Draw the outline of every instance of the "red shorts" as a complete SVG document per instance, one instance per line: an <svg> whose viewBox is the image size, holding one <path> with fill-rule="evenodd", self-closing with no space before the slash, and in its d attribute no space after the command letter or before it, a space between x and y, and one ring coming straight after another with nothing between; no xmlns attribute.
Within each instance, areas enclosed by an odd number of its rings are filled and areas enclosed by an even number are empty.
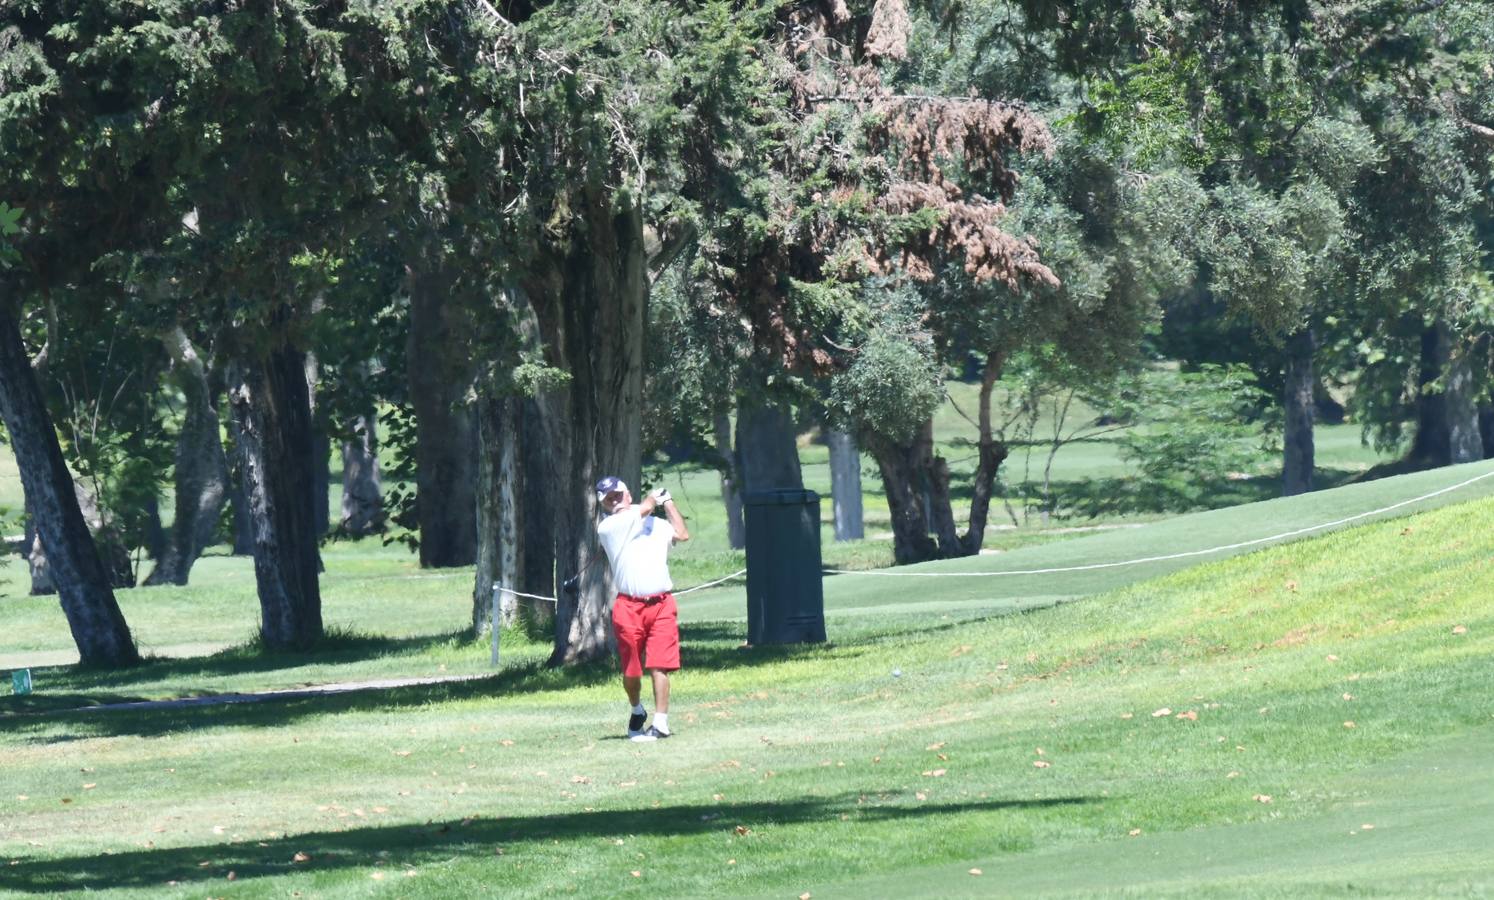
<svg viewBox="0 0 1494 900"><path fill-rule="evenodd" d="M667 592L661 599L648 602L619 593L613 605L612 616L623 676L641 677L644 668L672 671L680 669L679 637L676 600Z"/></svg>

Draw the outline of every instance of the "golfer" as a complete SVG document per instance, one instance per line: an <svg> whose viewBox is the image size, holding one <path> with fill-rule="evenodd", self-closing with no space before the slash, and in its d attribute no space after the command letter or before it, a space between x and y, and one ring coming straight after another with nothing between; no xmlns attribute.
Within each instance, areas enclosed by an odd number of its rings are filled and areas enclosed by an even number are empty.
<svg viewBox="0 0 1494 900"><path fill-rule="evenodd" d="M609 476L596 483L598 502L605 516L597 528L599 538L610 566L617 595L612 610L625 691L631 707L626 736L632 741L654 741L672 736L668 720L669 673L680 668L677 610L666 558L672 544L690 539L682 517L667 491L659 489L634 506L628 487L617 477ZM654 720L645 731L647 712L641 702L641 679L645 667L650 673L655 704ZM666 513L667 520L652 515L660 505Z"/></svg>

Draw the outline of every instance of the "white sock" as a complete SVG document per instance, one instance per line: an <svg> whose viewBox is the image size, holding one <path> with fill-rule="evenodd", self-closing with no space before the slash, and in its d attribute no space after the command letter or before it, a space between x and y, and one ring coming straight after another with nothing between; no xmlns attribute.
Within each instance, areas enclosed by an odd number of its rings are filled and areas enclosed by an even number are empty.
<svg viewBox="0 0 1494 900"><path fill-rule="evenodd" d="M654 727L661 732L665 733L669 733L668 718L668 714L663 712L656 712L653 721Z"/></svg>
<svg viewBox="0 0 1494 900"><path fill-rule="evenodd" d="M638 703L633 706L631 712L635 715L642 715L647 713L642 703Z"/></svg>

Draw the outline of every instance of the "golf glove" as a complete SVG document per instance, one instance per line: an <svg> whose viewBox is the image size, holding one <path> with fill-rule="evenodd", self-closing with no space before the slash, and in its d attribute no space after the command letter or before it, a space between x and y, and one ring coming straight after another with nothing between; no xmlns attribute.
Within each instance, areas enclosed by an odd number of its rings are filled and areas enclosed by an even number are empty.
<svg viewBox="0 0 1494 900"><path fill-rule="evenodd" d="M655 500L658 505L662 505L671 499L670 493L665 488L659 488L652 492L651 495Z"/></svg>

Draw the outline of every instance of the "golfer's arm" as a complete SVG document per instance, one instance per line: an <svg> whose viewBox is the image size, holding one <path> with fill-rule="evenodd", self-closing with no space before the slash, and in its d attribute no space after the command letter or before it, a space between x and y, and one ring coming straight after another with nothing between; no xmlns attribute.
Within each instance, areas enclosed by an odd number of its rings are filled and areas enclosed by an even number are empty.
<svg viewBox="0 0 1494 900"><path fill-rule="evenodd" d="M673 501L665 501L664 507L667 517L675 532L674 542L688 541L690 537L682 516Z"/></svg>
<svg viewBox="0 0 1494 900"><path fill-rule="evenodd" d="M640 517L646 517L652 514L657 506L657 500L651 496L647 496L636 506L639 511Z"/></svg>

